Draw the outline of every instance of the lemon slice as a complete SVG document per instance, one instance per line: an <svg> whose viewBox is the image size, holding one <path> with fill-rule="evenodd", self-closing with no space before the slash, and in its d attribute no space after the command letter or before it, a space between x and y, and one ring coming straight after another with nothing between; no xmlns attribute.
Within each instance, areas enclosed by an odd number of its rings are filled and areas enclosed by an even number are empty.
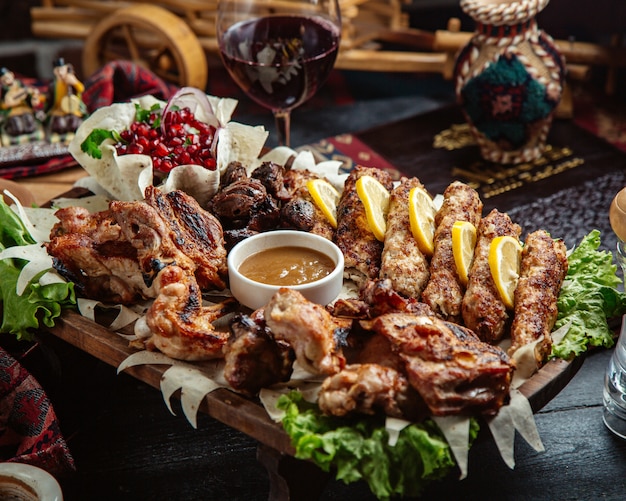
<svg viewBox="0 0 626 501"><path fill-rule="evenodd" d="M333 228L337 228L336 210L340 195L333 185L324 179L318 178L307 181L306 186L314 202L328 220Z"/></svg>
<svg viewBox="0 0 626 501"><path fill-rule="evenodd" d="M468 282L469 272L473 259L476 242L476 227L471 223L467 221L456 221L453 225L451 231L452 248L454 260L456 267L458 276L462 284L466 286Z"/></svg>
<svg viewBox="0 0 626 501"><path fill-rule="evenodd" d="M409 219L411 231L421 252L428 257L432 256L434 250L435 216L436 210L432 200L426 191L419 187L413 187L409 193Z"/></svg>
<svg viewBox="0 0 626 501"><path fill-rule="evenodd" d="M356 190L359 197L364 206L369 227L377 240L384 241L384 237L386 229L386 219L389 207L390 193L378 180L373 177L365 174L356 181Z"/></svg>
<svg viewBox="0 0 626 501"><path fill-rule="evenodd" d="M488 259L492 277L499 294L504 304L507 308L512 309L514 305L514 292L516 288L519 277L522 247L518 240L511 236L501 236L493 239L490 245Z"/></svg>

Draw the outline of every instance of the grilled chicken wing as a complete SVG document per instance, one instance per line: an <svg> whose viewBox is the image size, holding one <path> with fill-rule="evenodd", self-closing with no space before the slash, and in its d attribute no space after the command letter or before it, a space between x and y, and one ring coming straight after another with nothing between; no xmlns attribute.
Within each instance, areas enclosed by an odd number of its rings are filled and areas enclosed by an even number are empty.
<svg viewBox="0 0 626 501"><path fill-rule="evenodd" d="M551 350L551 339L550 335L558 314L557 301L560 289L567 272L568 264L565 245L562 241L552 239L546 231L538 230L527 236L523 250L520 271L520 276L514 297L514 318L511 329L511 336L512 344L508 352L511 356L520 347L532 342L539 340L535 348L535 357L540 366Z"/></svg>
<svg viewBox="0 0 626 501"><path fill-rule="evenodd" d="M410 383L423 399L433 415L442 416L476 411L489 415L497 413L508 397L514 364L503 350L482 341L471 331L458 325L437 318L399 313L389 313L367 322L370 328L389 339L405 363L405 369Z"/></svg>
<svg viewBox="0 0 626 501"><path fill-rule="evenodd" d="M444 202L435 217L434 253L430 265L430 278L422 295L422 301L429 305L436 314L449 321L460 322L462 313L462 304L465 288L460 282L453 257L451 233L452 227L456 221L467 221L478 227L481 217L483 205L476 191L470 187L460 182L452 182L444 192Z"/></svg>
<svg viewBox="0 0 626 501"><path fill-rule="evenodd" d="M422 183L416 178L402 178L400 184L391 191L384 245L381 258L380 279L390 279L393 289L406 297L419 299L427 283L429 276L429 264L426 258L420 250L412 233L409 220L409 194L412 188L416 187L424 189Z"/></svg>
<svg viewBox="0 0 626 501"><path fill-rule="evenodd" d="M375 178L391 192L393 185L390 175L385 171L375 168L356 166L350 173L345 182L343 192L337 206L337 220L336 243L343 253L345 261L345 276L353 279L361 286L365 280L377 278L380 272L381 257L383 243L378 241L370 229L367 220L365 210L356 190L356 182L361 176L369 175Z"/></svg>
<svg viewBox="0 0 626 501"><path fill-rule="evenodd" d="M232 298L213 306L203 306L201 292L194 276L178 266L171 265L160 271L155 281L158 295L146 313L145 319L152 335L145 344L148 349L155 348L174 359L198 361L223 357L223 348L229 337L229 332L216 330L212 322L234 310L238 303Z"/></svg>
<svg viewBox="0 0 626 501"><path fill-rule="evenodd" d="M320 305L311 302L304 298L301 293L289 288L281 288L272 298L264 309L264 317L267 325L275 339L287 342L295 350L296 359L303 368L314 374L333 374L345 367L345 359L338 348L335 338L337 332L349 328L349 323L332 317L328 311Z"/></svg>

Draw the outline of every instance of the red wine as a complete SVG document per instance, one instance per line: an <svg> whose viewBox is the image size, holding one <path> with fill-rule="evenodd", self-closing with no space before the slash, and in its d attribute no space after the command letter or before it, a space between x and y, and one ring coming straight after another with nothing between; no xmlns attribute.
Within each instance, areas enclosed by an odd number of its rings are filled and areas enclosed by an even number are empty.
<svg viewBox="0 0 626 501"><path fill-rule="evenodd" d="M237 83L249 96L260 104L274 110L290 110L310 98L325 81L333 66L337 55L340 35L339 28L324 19L296 16L272 16L234 24L224 33L220 46L223 62Z"/></svg>

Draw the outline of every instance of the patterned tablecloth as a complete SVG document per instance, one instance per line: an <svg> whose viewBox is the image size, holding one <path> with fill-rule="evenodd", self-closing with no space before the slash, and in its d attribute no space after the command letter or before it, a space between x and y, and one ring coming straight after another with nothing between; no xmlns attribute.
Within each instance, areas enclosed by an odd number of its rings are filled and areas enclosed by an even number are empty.
<svg viewBox="0 0 626 501"><path fill-rule="evenodd" d="M55 476L61 476L75 469L74 461L60 429L56 414L46 393L37 380L11 355L0 347L0 460L4 461L25 463L40 467Z"/></svg>

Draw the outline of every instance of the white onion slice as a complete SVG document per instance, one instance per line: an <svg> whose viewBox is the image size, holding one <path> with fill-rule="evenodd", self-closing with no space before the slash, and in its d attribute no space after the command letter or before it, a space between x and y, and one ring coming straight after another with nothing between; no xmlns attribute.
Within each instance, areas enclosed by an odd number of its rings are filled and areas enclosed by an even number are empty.
<svg viewBox="0 0 626 501"><path fill-rule="evenodd" d="M170 112L172 107L177 107L181 109L188 107L197 119L217 129L221 126L216 116L207 95L199 89L191 87L182 87L169 99L162 113L161 129L164 134L166 133L165 126L166 121L165 116Z"/></svg>

